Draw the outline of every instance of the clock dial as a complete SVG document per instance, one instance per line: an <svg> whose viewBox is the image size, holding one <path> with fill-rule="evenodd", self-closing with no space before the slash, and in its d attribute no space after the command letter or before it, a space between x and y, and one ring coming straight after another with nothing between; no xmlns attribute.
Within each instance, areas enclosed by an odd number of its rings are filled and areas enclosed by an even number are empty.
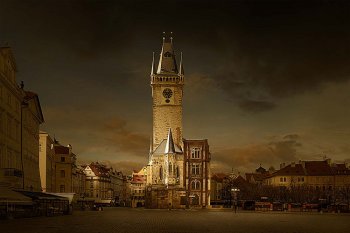
<svg viewBox="0 0 350 233"><path fill-rule="evenodd" d="M163 96L168 99L172 97L173 93L171 89L167 88L166 87L163 91Z"/></svg>
<svg viewBox="0 0 350 233"><path fill-rule="evenodd" d="M171 57L173 55L169 52L165 52L167 53L164 53L164 57Z"/></svg>

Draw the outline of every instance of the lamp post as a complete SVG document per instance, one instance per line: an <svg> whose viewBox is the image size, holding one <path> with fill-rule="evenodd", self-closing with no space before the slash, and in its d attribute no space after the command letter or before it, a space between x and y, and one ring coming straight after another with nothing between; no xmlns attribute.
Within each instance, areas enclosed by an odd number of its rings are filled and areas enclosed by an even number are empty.
<svg viewBox="0 0 350 233"><path fill-rule="evenodd" d="M237 210L237 195L240 190L239 188L233 187L235 188L231 188L231 193L233 197L233 208L236 214Z"/></svg>
<svg viewBox="0 0 350 233"><path fill-rule="evenodd" d="M23 152L23 109L27 107L28 107L29 104L23 100L21 103L20 114L20 125L21 123L20 132L20 145L21 159L22 177L22 188L24 191L25 187L24 169Z"/></svg>

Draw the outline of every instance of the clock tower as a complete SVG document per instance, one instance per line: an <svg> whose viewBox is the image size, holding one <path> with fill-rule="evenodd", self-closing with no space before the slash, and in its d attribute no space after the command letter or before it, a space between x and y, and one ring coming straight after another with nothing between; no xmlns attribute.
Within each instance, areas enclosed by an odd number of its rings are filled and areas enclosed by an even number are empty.
<svg viewBox="0 0 350 233"><path fill-rule="evenodd" d="M183 96L184 74L182 63L182 54L181 54L179 67L177 64L176 58L173 46L173 39L171 35L168 39L164 34L162 47L157 68L155 64L154 53L153 58L152 67L150 76L151 78L151 83L153 103L153 136L151 148L153 152L162 142L162 141L167 139L169 130L172 130L173 136L174 144L183 149L182 126L182 100Z"/></svg>

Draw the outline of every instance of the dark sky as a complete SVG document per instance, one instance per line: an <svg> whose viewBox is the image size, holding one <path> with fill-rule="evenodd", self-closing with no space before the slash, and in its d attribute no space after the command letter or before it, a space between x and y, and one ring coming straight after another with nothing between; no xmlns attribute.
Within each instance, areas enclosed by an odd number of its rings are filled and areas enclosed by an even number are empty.
<svg viewBox="0 0 350 233"><path fill-rule="evenodd" d="M63 144L71 143L81 162L102 161L112 164L123 171L137 169L146 164L152 127L151 90L149 84L152 52L160 53L162 31L173 32L176 53L183 51L186 83L184 98L184 138L208 138L211 147L213 171L230 171L231 167L240 171L250 171L261 164L266 167L273 165L277 168L279 163L310 159L321 159L325 155L336 160L350 159L350 4L346 1L267 1L261 0L219 1L74 1L0 0L0 45L7 43L13 48L18 67L17 81L24 80L26 88L38 93L46 122L42 129L55 136Z"/></svg>

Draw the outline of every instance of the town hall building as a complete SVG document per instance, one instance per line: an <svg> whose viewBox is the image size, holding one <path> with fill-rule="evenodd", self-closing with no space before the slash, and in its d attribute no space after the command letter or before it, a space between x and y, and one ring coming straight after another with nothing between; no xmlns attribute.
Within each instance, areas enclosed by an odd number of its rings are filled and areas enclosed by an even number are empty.
<svg viewBox="0 0 350 233"><path fill-rule="evenodd" d="M173 40L172 36L166 38L164 35L158 66L156 66L155 58L153 53L153 59L150 77L152 92L153 106L153 133L150 145L149 160L147 167L147 177L145 203L145 208L175 208L198 207L208 207L210 203L210 155L208 141L207 139L188 140L183 138L183 126L182 122L183 110L183 89L185 82L184 70L182 60L182 52L178 65L173 45Z"/></svg>

